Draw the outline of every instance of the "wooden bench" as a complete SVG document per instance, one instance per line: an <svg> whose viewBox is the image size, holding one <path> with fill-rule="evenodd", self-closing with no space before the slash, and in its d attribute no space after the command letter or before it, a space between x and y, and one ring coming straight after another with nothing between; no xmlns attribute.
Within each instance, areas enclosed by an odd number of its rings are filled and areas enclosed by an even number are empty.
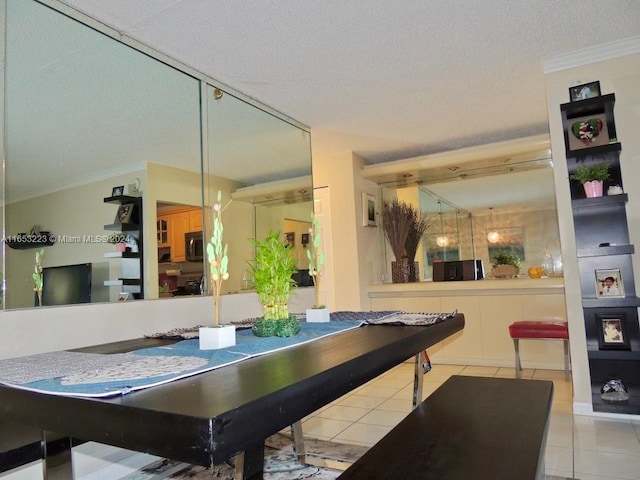
<svg viewBox="0 0 640 480"><path fill-rule="evenodd" d="M544 478L544 458L553 391L553 383L549 381L461 376L452 376L384 437L339 476L337 480L470 480L531 480Z"/></svg>
<svg viewBox="0 0 640 480"><path fill-rule="evenodd" d="M569 338L568 323L561 321L518 321L509 325L509 333L514 342L515 358L516 378L520 378L522 370L520 357L519 342L522 339L535 339L558 340L563 340L564 350L564 363L565 379L569 379L570 360L569 347Z"/></svg>

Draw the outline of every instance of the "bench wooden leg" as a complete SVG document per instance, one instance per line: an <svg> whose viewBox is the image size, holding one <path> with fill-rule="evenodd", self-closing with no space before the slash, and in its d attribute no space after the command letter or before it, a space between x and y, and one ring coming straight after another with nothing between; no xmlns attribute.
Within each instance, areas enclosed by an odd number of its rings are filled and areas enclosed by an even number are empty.
<svg viewBox="0 0 640 480"><path fill-rule="evenodd" d="M522 370L520 358L519 345L519 339L517 338L513 338L515 353L515 364L516 378L521 378Z"/></svg>

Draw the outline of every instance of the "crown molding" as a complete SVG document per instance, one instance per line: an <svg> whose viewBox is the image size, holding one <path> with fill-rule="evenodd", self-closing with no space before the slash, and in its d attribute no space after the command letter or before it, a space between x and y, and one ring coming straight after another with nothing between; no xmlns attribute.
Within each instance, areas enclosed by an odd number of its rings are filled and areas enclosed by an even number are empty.
<svg viewBox="0 0 640 480"><path fill-rule="evenodd" d="M552 57L542 62L544 73L547 74L567 69L616 58L632 54L640 53L640 36L634 36L625 39L558 55Z"/></svg>

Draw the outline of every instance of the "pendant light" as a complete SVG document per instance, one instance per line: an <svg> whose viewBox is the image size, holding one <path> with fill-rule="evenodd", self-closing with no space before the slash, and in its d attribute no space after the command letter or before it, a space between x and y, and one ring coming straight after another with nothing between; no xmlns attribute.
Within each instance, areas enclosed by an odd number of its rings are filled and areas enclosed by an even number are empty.
<svg viewBox="0 0 640 480"><path fill-rule="evenodd" d="M441 233L436 239L436 245L443 248L448 246L449 244L449 238L444 233L444 226L442 210L442 205L439 199L438 202L440 210L439 214L440 216L441 229Z"/></svg>
<svg viewBox="0 0 640 480"><path fill-rule="evenodd" d="M493 207L490 207L490 226L489 230L487 234L487 241L494 244L498 242L500 239L500 235L498 231L493 227Z"/></svg>

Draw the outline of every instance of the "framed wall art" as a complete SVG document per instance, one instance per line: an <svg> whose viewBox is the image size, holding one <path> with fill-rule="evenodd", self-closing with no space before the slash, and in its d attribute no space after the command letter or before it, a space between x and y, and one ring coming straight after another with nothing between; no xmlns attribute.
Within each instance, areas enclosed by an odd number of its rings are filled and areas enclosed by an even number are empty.
<svg viewBox="0 0 640 480"><path fill-rule="evenodd" d="M570 100L571 102L583 100L600 96L601 94L600 83L601 82L597 81L592 82L575 86L569 88Z"/></svg>
<svg viewBox="0 0 640 480"><path fill-rule="evenodd" d="M630 349L630 344L626 329L626 316L623 314L596 314L596 318L599 334L598 340L600 349Z"/></svg>
<svg viewBox="0 0 640 480"><path fill-rule="evenodd" d="M603 269L599 270L595 270L596 286L596 293L598 298L619 298L625 296L623 279L621 274L620 269Z"/></svg>
<svg viewBox="0 0 640 480"><path fill-rule="evenodd" d="M377 221L376 202L376 196L366 193L362 193L362 206L363 226L368 227L377 227L378 225Z"/></svg>

